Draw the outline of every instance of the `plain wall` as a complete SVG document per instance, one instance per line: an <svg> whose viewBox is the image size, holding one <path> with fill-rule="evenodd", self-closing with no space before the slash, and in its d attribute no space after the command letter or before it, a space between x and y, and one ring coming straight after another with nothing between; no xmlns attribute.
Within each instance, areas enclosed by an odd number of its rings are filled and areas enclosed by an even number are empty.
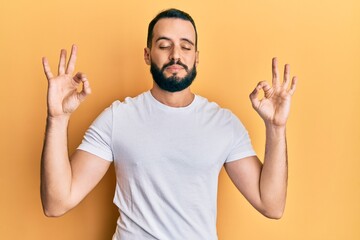
<svg viewBox="0 0 360 240"><path fill-rule="evenodd" d="M263 122L252 108L248 96L259 80L271 80L271 57L277 56L282 70L285 63L291 64L291 73L298 76L298 87L293 99L291 113L287 128L289 159L289 183L287 205L283 219L276 221L267 219L254 210L233 185L223 170L220 175L218 202L218 234L220 240L255 239L297 240L340 239L353 240L360 239L360 106L360 2L356 0L328 1L299 0L227 1L171 1L167 0L149 1L125 1L105 0L101 1L57 0L10 1L0 0L0 102L1 106L0 179L0 239L57 240L75 240L82 239L95 240L110 239L115 229L118 213L112 202L115 183L113 167L97 187L79 206L60 218L51 219L43 216L40 199L40 159L45 127L47 82L42 70L41 57L47 56L55 73L61 47L70 50L72 42L79 46L78 60L76 70L85 72L89 78L93 93L72 116L69 129L69 147L70 153L78 146L86 129L98 114L114 100L136 95L152 87L151 76L143 58L148 23L159 11L171 7L177 7L190 13L194 18L198 27L200 58L198 76L193 85L193 91L232 110L242 121L249 131L255 149L261 159L264 153L265 132Z"/></svg>

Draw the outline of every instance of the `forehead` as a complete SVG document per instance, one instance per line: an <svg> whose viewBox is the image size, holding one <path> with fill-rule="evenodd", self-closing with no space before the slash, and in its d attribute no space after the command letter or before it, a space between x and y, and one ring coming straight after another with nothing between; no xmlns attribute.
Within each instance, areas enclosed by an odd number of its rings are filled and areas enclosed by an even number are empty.
<svg viewBox="0 0 360 240"><path fill-rule="evenodd" d="M156 41L159 37L166 37L172 40L177 40L186 38L187 39L193 42L195 42L195 30L191 22L182 19L174 18L163 18L158 21L155 25L153 31L153 37L152 41Z"/></svg>

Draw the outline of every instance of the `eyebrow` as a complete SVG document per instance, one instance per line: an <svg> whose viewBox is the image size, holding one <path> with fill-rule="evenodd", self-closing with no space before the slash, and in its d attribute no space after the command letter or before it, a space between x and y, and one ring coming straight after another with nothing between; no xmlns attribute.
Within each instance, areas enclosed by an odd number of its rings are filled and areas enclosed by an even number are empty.
<svg viewBox="0 0 360 240"><path fill-rule="evenodd" d="M161 40L173 41L169 38L167 37L162 36L164 37L161 37L157 38L156 42L160 41ZM189 43L194 46L195 44L190 40L186 38L182 38L179 40L184 41L185 41Z"/></svg>

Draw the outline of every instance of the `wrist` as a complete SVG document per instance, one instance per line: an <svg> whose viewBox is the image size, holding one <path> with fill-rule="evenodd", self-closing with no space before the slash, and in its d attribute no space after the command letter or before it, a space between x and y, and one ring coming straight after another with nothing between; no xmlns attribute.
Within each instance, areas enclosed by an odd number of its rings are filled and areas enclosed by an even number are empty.
<svg viewBox="0 0 360 240"><path fill-rule="evenodd" d="M69 120L70 116L70 114L64 114L56 116L53 116L49 114L48 113L47 118L48 120L52 120L59 121Z"/></svg>
<svg viewBox="0 0 360 240"><path fill-rule="evenodd" d="M271 134L273 136L285 136L286 134L286 125L279 125L269 124L265 123L266 131L267 134Z"/></svg>
<svg viewBox="0 0 360 240"><path fill-rule="evenodd" d="M62 125L67 126L69 122L70 116L71 115L66 115L52 116L48 115L47 118L47 125L50 127L54 125L56 126L60 126Z"/></svg>

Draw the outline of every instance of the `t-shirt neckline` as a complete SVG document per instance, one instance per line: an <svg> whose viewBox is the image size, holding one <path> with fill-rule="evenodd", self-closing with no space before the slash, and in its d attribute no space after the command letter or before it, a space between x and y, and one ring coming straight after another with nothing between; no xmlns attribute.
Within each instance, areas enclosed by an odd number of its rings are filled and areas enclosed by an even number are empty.
<svg viewBox="0 0 360 240"><path fill-rule="evenodd" d="M188 111L194 108L196 105L198 101L198 97L195 93L194 95L194 98L192 102L188 105L184 107L172 107L162 103L155 98L152 94L150 90L145 93L146 95L153 105L155 105L160 108L164 110L177 112Z"/></svg>

